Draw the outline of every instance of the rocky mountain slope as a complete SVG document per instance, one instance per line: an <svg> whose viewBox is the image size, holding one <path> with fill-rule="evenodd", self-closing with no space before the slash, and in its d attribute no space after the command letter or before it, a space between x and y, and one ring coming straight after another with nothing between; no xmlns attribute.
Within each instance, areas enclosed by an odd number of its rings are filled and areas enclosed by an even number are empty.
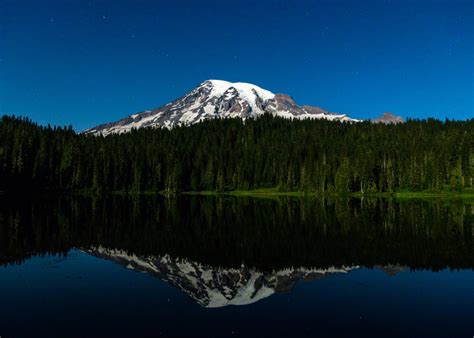
<svg viewBox="0 0 474 338"><path fill-rule="evenodd" d="M372 122L379 123L388 124L392 124L403 123L404 121L402 117L392 114L394 113L389 112L385 112L379 117L372 120Z"/></svg>
<svg viewBox="0 0 474 338"><path fill-rule="evenodd" d="M267 113L277 116L296 119L323 119L350 122L358 122L359 120L351 118L343 114L334 114L318 107L297 105L290 96L283 94L275 94L250 83L234 83L218 80L207 80L184 96L159 108L132 115L118 121L97 126L84 131L86 134L103 135L128 132L134 128L152 127L157 128L163 127L170 128L179 125L190 125L204 120L216 118L240 118L244 120Z"/></svg>

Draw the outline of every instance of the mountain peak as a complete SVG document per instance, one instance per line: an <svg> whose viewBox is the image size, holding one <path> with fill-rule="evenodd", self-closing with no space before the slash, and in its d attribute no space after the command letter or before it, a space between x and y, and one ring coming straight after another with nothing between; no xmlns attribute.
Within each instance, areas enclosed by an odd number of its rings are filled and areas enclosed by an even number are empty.
<svg viewBox="0 0 474 338"><path fill-rule="evenodd" d="M253 84L242 82L233 82L211 79L203 82L184 96L158 108L131 115L118 121L101 125L84 131L84 133L105 136L111 134L128 132L135 128L144 128L148 127L159 128L172 128L178 125L188 125L215 118L239 118L243 120L267 114L292 119L325 119L346 122L360 122L344 115L336 115L316 107L297 105L290 95L282 94L275 94L270 91Z"/></svg>
<svg viewBox="0 0 474 338"><path fill-rule="evenodd" d="M256 85L248 83L242 82L236 82L234 83L222 80L211 80L204 81L201 85L207 86L211 84L212 88L212 95L219 96L223 95L225 92L231 88L234 88L240 94L244 96L250 96L255 93L259 96L264 100L274 99L275 94Z"/></svg>
<svg viewBox="0 0 474 338"><path fill-rule="evenodd" d="M372 122L379 123L388 124L392 124L403 123L404 121L402 117L394 114L390 112L384 112L382 115L377 118L373 119L372 118Z"/></svg>

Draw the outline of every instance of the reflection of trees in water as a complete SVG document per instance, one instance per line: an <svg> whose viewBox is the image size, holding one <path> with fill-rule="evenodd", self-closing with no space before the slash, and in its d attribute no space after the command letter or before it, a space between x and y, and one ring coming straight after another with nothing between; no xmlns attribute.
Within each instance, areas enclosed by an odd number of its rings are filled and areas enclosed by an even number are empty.
<svg viewBox="0 0 474 338"><path fill-rule="evenodd" d="M176 257L186 257L209 264L236 266L242 263L267 268L301 265L319 267L349 265L363 265L368 266L394 264L407 265L413 268L474 268L473 231L474 208L472 204L459 201L433 200L428 201L414 200L400 202L389 199L371 199L319 198L303 199L289 198L267 199L201 196L172 198L157 196L92 198L63 196L58 198L45 198L33 200L14 200L3 198L0 208L0 256L5 262L33 254L64 253L73 247L87 247L98 246L121 249L141 255L153 254L158 255L169 254Z"/></svg>

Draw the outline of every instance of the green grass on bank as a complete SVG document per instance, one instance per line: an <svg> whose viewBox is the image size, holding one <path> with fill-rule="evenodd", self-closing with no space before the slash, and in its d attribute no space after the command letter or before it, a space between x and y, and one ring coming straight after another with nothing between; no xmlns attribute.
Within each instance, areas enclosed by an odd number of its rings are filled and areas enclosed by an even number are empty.
<svg viewBox="0 0 474 338"><path fill-rule="evenodd" d="M296 191L288 191L290 192L281 191L276 187L274 188L265 188L246 190L234 190L222 192L210 191L197 191L183 192L183 194L194 195L220 195L243 196L265 197L280 196L294 196L298 197L327 195L336 196L363 197L392 197L401 199L422 198L453 198L474 199L474 189L466 189L462 191L451 191L447 190L441 191L410 191L406 190L393 192L373 193L362 193L358 192L344 193L327 192L327 193Z"/></svg>
<svg viewBox="0 0 474 338"><path fill-rule="evenodd" d="M65 192L77 195L88 196L94 196L103 194L122 195L181 195L196 195L219 196L243 196L265 198L276 198L280 196L297 197L319 197L323 196L340 197L355 197L359 198L364 197L387 198L407 199L432 199L436 198L449 199L455 199L474 200L474 189L465 189L462 191L444 190L440 191L416 191L402 190L394 192L372 193L367 193L353 192L347 193L327 192L323 193L319 192L289 191L280 191L277 186L273 188L264 188L245 190L231 190L222 192L214 191L195 191L173 192L163 190L158 192L154 191L111 191L99 191L92 189L85 189Z"/></svg>

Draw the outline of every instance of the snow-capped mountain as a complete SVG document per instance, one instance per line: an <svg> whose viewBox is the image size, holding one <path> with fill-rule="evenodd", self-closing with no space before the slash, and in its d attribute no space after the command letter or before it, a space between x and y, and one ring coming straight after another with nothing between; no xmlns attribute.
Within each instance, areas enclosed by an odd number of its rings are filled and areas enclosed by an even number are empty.
<svg viewBox="0 0 474 338"><path fill-rule="evenodd" d="M99 248L85 249L84 251L94 256L112 261L134 270L149 273L179 288L203 307L214 308L232 305L246 305L251 304L277 293L289 292L299 280L316 280L332 274L346 273L359 266L321 269L293 268L269 272L265 272L243 265L239 268L228 268L208 266L191 260L175 258L168 255L140 257L120 250Z"/></svg>
<svg viewBox="0 0 474 338"><path fill-rule="evenodd" d="M219 80L207 80L184 96L159 108L132 115L116 122L104 124L85 130L86 134L104 135L128 132L134 128L154 127L158 128L162 127L169 128L179 125L190 125L204 120L216 118L237 118L246 119L256 117L265 113L287 118L302 119L310 118L315 119L324 119L349 122L358 122L359 120L351 118L343 114L334 114L318 107L297 105L290 96L283 94L276 94L252 84L239 82L235 83Z"/></svg>

